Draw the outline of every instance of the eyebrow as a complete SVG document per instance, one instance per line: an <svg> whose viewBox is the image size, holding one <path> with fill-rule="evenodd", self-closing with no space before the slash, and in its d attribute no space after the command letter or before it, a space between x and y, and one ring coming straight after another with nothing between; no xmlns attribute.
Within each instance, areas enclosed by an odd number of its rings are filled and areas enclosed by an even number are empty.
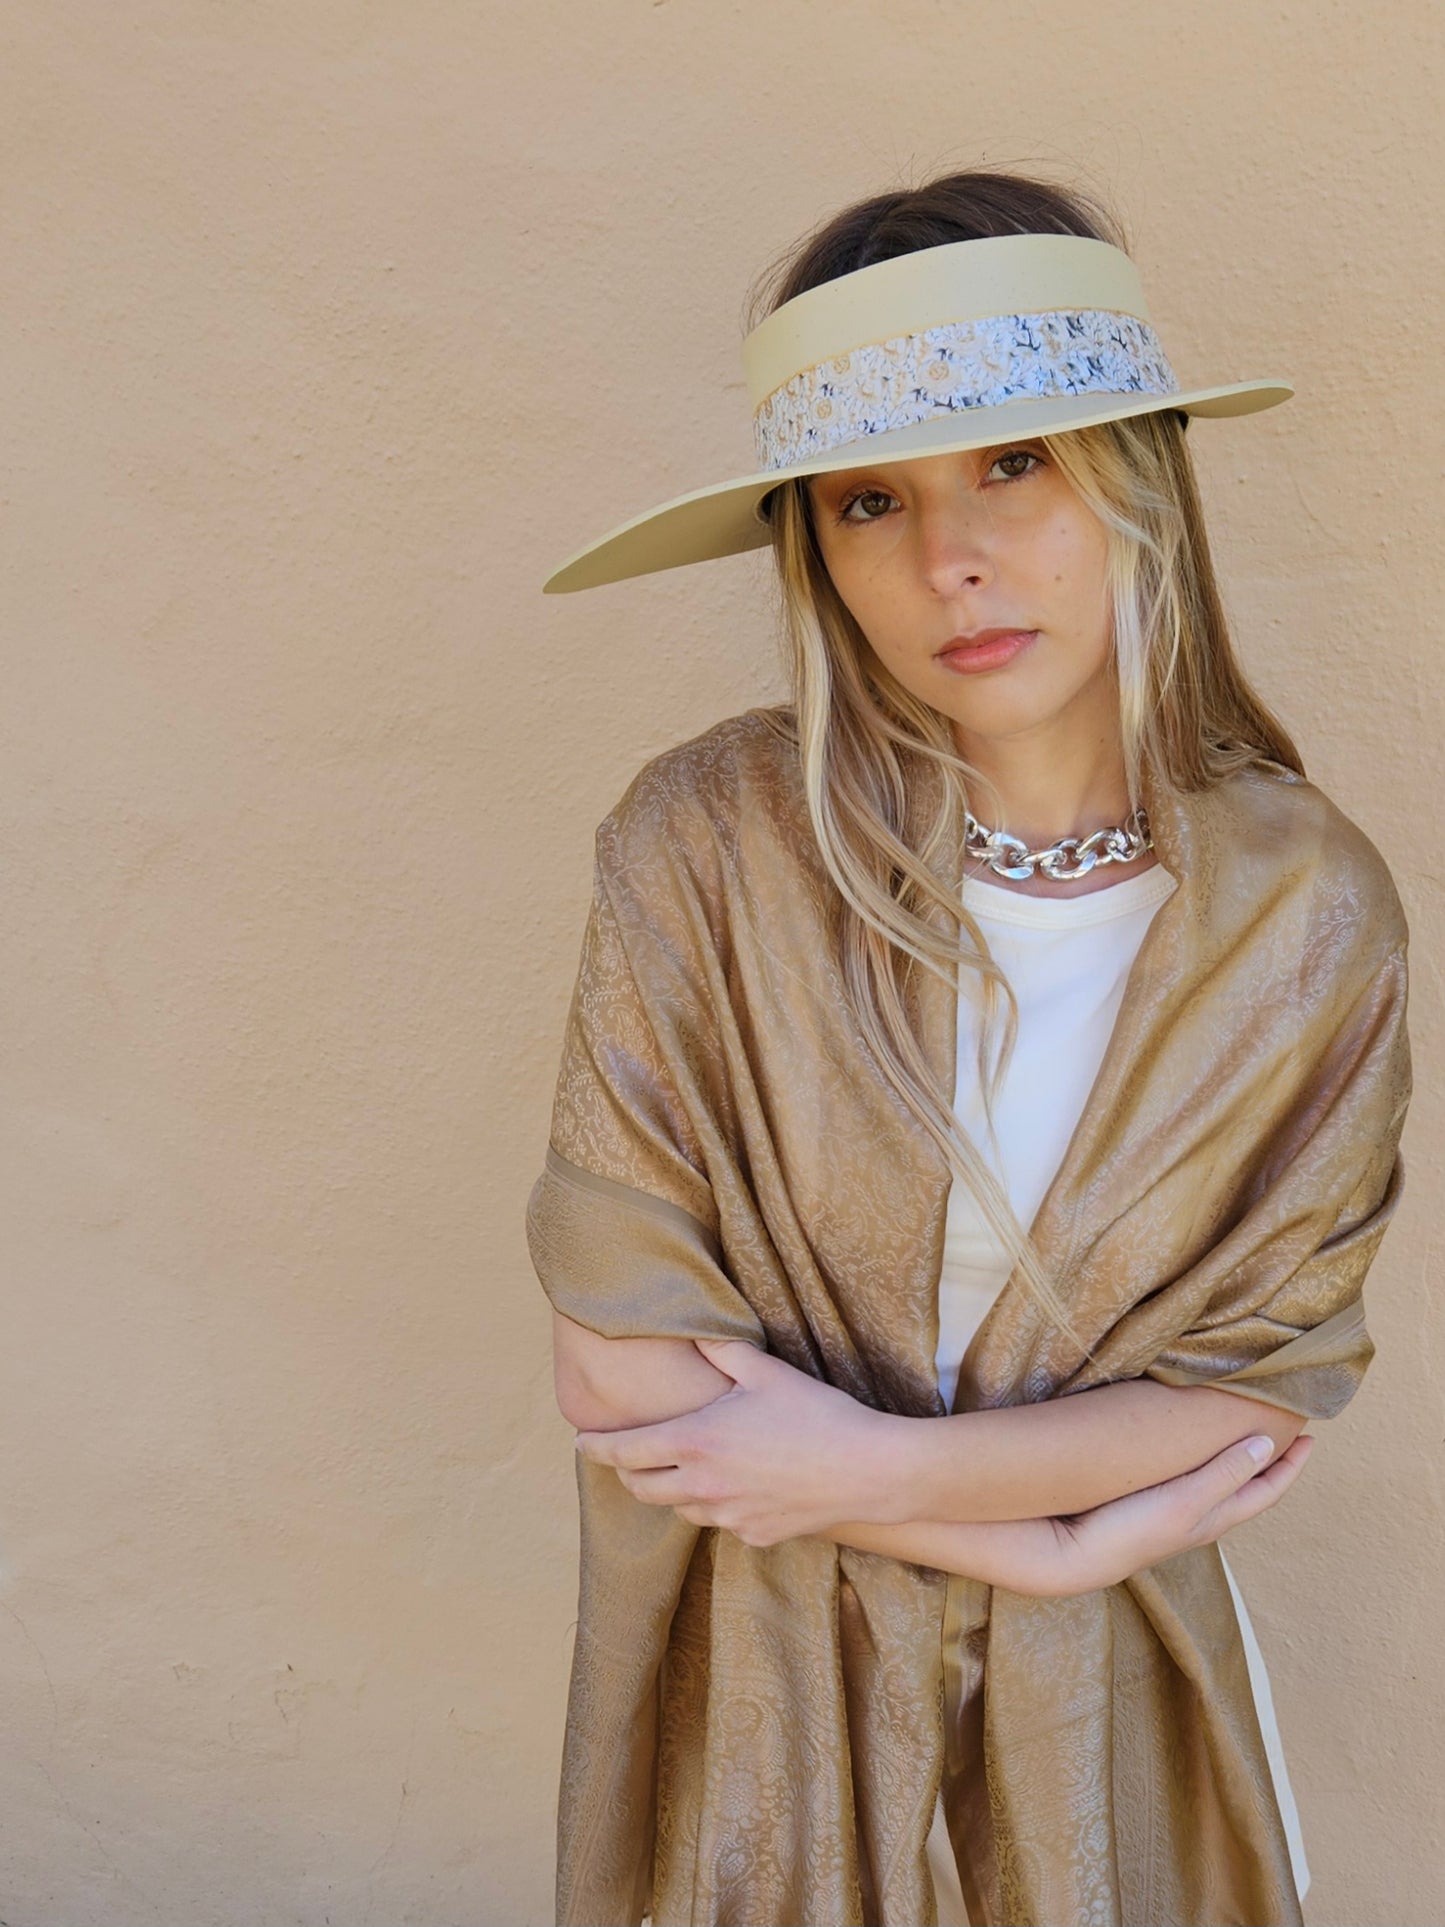
<svg viewBox="0 0 1445 1927"><path fill-rule="evenodd" d="M810 482L823 486L848 484L863 476L878 476L880 480L885 479L883 471L904 465L881 461L877 463L860 463L853 467L822 472L811 477Z"/></svg>
<svg viewBox="0 0 1445 1927"><path fill-rule="evenodd" d="M886 459L875 463L863 462L849 468L819 472L808 478L809 485L836 486L851 484L861 477L876 475L881 482L889 480L882 471L909 465L903 462L889 463ZM1043 437L1034 436L1015 439L1005 438L975 449L956 452L969 454L982 458L1017 449L1043 454Z"/></svg>

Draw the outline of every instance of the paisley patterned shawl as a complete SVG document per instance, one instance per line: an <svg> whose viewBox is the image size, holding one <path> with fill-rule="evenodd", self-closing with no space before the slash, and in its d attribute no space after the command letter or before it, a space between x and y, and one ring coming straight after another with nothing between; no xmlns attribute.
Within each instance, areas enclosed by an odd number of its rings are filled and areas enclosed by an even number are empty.
<svg viewBox="0 0 1445 1927"><path fill-rule="evenodd" d="M529 1250L544 1290L558 1310L605 1336L732 1337L754 1342L881 1410L941 1415L933 1365L949 1169L890 1087L846 1014L835 944L837 898L811 837L787 706L729 718L647 763L597 830L594 885L543 1165L526 1207ZM1145 789L1158 857L1180 884L1149 925L1097 1080L1032 1232L1095 1356L1081 1357L1012 1277L968 1347L953 1406L959 1412L1037 1401L1130 1377L1225 1386L1320 1420L1346 1405L1371 1359L1361 1284L1401 1192L1399 1138L1409 1095L1405 921L1388 869L1370 841L1312 784L1268 763L1193 795ZM558 1921L566 1927L683 1923L917 1927L936 1918L924 1848L942 1772L944 1573L808 1537L761 1549L633 1499L610 1469L578 1459L582 1573L559 1805ZM1302 1921L1227 1581L1211 1544L1074 1599L1040 1599L986 1587L985 1736L974 1806L989 1817L999 1919L1025 1927ZM951 1079L957 1002L942 981L917 971L909 1013L932 1063Z"/></svg>

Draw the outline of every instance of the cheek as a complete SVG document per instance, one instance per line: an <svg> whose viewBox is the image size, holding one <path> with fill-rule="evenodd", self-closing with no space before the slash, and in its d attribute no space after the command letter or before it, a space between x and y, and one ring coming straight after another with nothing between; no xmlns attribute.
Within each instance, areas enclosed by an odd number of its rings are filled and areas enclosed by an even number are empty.
<svg viewBox="0 0 1445 1927"><path fill-rule="evenodd" d="M870 565L856 562L848 566L830 570L834 587L840 599L877 652L886 657L892 653L894 634L908 627L899 620L902 597L899 584L881 560L875 557Z"/></svg>
<svg viewBox="0 0 1445 1927"><path fill-rule="evenodd" d="M1091 632L1108 615L1107 544L1102 531L1092 524L1083 526L1065 519L1051 529L1048 540L1045 572L1052 594L1072 612L1081 627Z"/></svg>

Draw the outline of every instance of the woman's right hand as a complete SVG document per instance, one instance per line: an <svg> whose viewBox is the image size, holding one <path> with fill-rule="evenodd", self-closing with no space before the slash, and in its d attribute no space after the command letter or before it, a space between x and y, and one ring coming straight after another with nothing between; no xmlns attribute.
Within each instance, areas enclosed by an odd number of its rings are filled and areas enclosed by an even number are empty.
<svg viewBox="0 0 1445 1927"><path fill-rule="evenodd" d="M1295 1481L1313 1448L1313 1437L1302 1432L1273 1462L1261 1469L1240 1440L1190 1471L1071 1517L1014 1523L1045 1530L1023 1535L1010 1551L1009 1563L1019 1562L1015 1579L1001 1576L996 1582L1010 1589L1042 1596L1068 1596L1110 1585L1186 1549L1218 1540L1226 1531L1274 1506Z"/></svg>

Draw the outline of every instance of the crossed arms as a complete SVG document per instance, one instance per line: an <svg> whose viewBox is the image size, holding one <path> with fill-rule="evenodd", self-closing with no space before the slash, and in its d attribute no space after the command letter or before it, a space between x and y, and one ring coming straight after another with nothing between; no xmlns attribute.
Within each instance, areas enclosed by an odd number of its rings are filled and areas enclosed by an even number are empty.
<svg viewBox="0 0 1445 1927"><path fill-rule="evenodd" d="M877 1411L744 1342L604 1337L553 1310L556 1400L587 1458L613 1467L633 1495L763 1546L806 1534L1035 1594L1067 1594L1107 1584L1221 1533L1275 1503L1303 1467L1313 1440L1298 1438L1307 1420L1291 1410L1218 1387L1170 1387L1145 1378L1113 1383L1038 1404L921 1420ZM1253 1460L1242 1441L1263 1434L1273 1443L1266 1460Z"/></svg>

